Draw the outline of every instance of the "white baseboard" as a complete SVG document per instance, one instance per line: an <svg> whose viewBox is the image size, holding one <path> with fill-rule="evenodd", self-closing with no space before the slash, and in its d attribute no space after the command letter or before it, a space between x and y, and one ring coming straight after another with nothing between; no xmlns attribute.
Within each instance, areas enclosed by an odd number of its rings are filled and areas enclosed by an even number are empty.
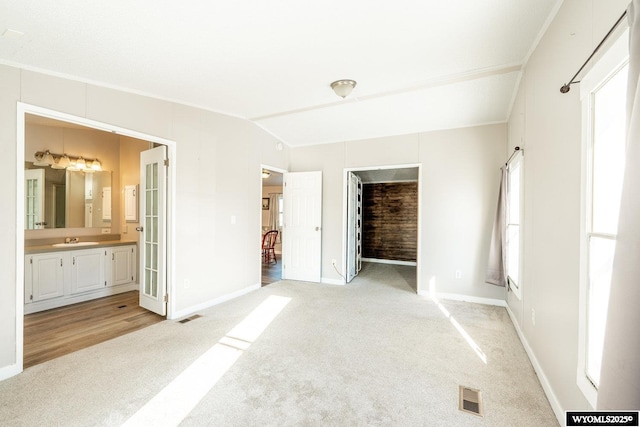
<svg viewBox="0 0 640 427"><path fill-rule="evenodd" d="M321 283L325 284L338 285L345 285L346 283L344 280L340 279L336 279L324 278L325 277L321 278Z"/></svg>
<svg viewBox="0 0 640 427"><path fill-rule="evenodd" d="M362 258L362 262L367 262L385 264L401 265L410 266L417 266L417 262L404 261L396 260L378 259L374 258Z"/></svg>
<svg viewBox="0 0 640 427"><path fill-rule="evenodd" d="M547 398L558 421L561 426L565 424L565 411L562 407L549 382L533 351L525 338L519 325L515 318L515 316L508 305L506 305L506 309L509 316L520 340L529 358L541 384Z"/></svg>
<svg viewBox="0 0 640 427"><path fill-rule="evenodd" d="M506 301L498 299L470 296L461 294L443 293L436 293L436 297L439 299L461 301L476 303L480 304L496 306L503 307L507 307ZM424 291L420 290L422 291L418 291L418 295L426 297L431 297L429 291Z"/></svg>
<svg viewBox="0 0 640 427"><path fill-rule="evenodd" d="M17 365L19 364L13 364L0 368L0 381L2 381L19 374L23 370Z"/></svg>
<svg viewBox="0 0 640 427"><path fill-rule="evenodd" d="M259 283L254 285L248 286L239 290L204 302L172 313L168 319L171 320L181 318L211 307L236 298L261 288L261 284Z"/></svg>

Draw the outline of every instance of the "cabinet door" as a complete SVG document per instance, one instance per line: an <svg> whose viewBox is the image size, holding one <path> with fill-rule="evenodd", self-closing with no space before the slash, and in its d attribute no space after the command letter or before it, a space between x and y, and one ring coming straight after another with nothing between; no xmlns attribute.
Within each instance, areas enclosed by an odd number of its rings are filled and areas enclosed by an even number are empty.
<svg viewBox="0 0 640 427"><path fill-rule="evenodd" d="M111 249L111 260L112 264L111 273L111 281L110 285L118 285L127 284L135 282L135 246L127 246L123 247L115 247Z"/></svg>
<svg viewBox="0 0 640 427"><path fill-rule="evenodd" d="M71 251L72 262L71 271L71 291L73 294L104 288L107 284L105 278L105 259L108 252L104 249L88 249L90 250Z"/></svg>
<svg viewBox="0 0 640 427"><path fill-rule="evenodd" d="M125 188L125 221L132 222L138 222L138 213L137 190L137 185L126 185Z"/></svg>
<svg viewBox="0 0 640 427"><path fill-rule="evenodd" d="M64 292L63 257L60 253L52 253L50 254L42 254L32 255L30 260L31 272L31 301L38 301L63 296Z"/></svg>

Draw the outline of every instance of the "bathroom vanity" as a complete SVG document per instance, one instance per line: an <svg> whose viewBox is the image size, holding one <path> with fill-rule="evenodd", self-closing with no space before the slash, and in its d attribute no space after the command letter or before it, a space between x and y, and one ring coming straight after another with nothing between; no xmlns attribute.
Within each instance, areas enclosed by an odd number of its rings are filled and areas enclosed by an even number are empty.
<svg viewBox="0 0 640 427"><path fill-rule="evenodd" d="M24 313L28 314L102 297L138 289L137 278L137 246L135 242L127 241L105 241L103 242L84 242L34 246L25 248L24 297Z"/></svg>

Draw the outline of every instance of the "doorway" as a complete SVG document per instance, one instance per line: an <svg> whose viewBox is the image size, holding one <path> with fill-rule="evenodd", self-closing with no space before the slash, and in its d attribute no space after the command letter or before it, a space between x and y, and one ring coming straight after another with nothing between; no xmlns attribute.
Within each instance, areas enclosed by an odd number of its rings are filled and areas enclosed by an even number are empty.
<svg viewBox="0 0 640 427"><path fill-rule="evenodd" d="M420 270L419 266L420 226L420 164L382 167L354 169L345 169L344 238L344 268L347 284L357 276L364 263L373 263L415 267L416 276L414 281L415 287L414 291L418 292Z"/></svg>
<svg viewBox="0 0 640 427"><path fill-rule="evenodd" d="M131 221L121 214L125 208L124 191L114 190L122 188L132 179L138 181L140 177L139 170L129 176L122 173L113 181L114 189L111 193L111 184L102 191L103 198L88 211L84 202L81 207L82 212L72 215L87 224L89 212L100 213L91 216L90 226L70 224L73 219L70 211L61 211L63 195L69 191L58 184L55 191L56 209L52 217L56 219L50 223L54 225L50 229L36 230L27 230L24 236L16 236L16 269L17 273L16 290L18 297L16 303L16 328L17 362L18 372L22 371L24 358L25 312L24 300L25 290L25 238L49 240L49 244L63 240L66 235L70 234L81 237L99 234L128 235L132 243L138 240L137 228L141 226L142 218ZM41 125L56 123L60 127L65 126L81 133L100 132L120 139L121 145L111 157L111 161L140 165L140 152L154 146L164 146L171 157L175 156L175 142L137 132L34 106L18 103L18 133L17 144L18 152L17 183L24 183L25 171L25 161L31 160L33 148L26 141L26 125L34 121ZM18 229L25 229L25 186L17 185L17 212L16 225ZM175 230L171 217L168 213L166 220L166 239L158 253L167 255L174 239ZM166 180L166 191L168 212L172 211L171 204L174 197L175 168L169 168ZM72 137L62 148L62 154L72 153L82 155L82 142ZM166 263L166 280L168 292L171 292L173 270L170 257L163 255ZM118 289L117 294L128 292L140 286L136 282ZM126 259L126 251L114 251L112 256L116 259ZM174 310L174 300L167 307L167 314L169 318ZM117 201L112 208L112 204L103 202L111 194L115 195L110 200ZM139 149L135 148L133 141L137 141L145 148ZM94 177L89 182L100 181ZM114 284L120 279L113 277ZM90 191L88 186L82 191ZM134 264L140 266L140 260ZM86 193L81 199L86 199ZM116 207L121 209L116 212Z"/></svg>
<svg viewBox="0 0 640 427"><path fill-rule="evenodd" d="M285 171L275 168L267 166L262 166L261 169L261 219L261 236L260 240L262 244L261 253L261 286L266 286L282 279L282 238L284 205L283 192L283 177ZM271 235L267 235L270 231Z"/></svg>

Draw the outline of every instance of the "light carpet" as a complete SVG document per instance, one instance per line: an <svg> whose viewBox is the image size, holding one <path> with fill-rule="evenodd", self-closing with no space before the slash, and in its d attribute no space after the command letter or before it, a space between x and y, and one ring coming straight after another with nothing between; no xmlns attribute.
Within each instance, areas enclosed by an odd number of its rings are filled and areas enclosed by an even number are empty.
<svg viewBox="0 0 640 427"><path fill-rule="evenodd" d="M234 300L200 312L203 317L183 324L170 320L33 367L0 384L0 426L118 426L126 422L195 361L214 346L272 295L291 299L255 340L248 342L237 358L180 422L181 426L308 426L558 426L557 421L504 308L443 300L439 304L415 294L415 267L368 264L350 285L336 286L282 280ZM458 385L481 389L484 401L484 418L458 411ZM213 375L205 370L200 374L204 380ZM172 404L165 404L163 411L173 411Z"/></svg>

